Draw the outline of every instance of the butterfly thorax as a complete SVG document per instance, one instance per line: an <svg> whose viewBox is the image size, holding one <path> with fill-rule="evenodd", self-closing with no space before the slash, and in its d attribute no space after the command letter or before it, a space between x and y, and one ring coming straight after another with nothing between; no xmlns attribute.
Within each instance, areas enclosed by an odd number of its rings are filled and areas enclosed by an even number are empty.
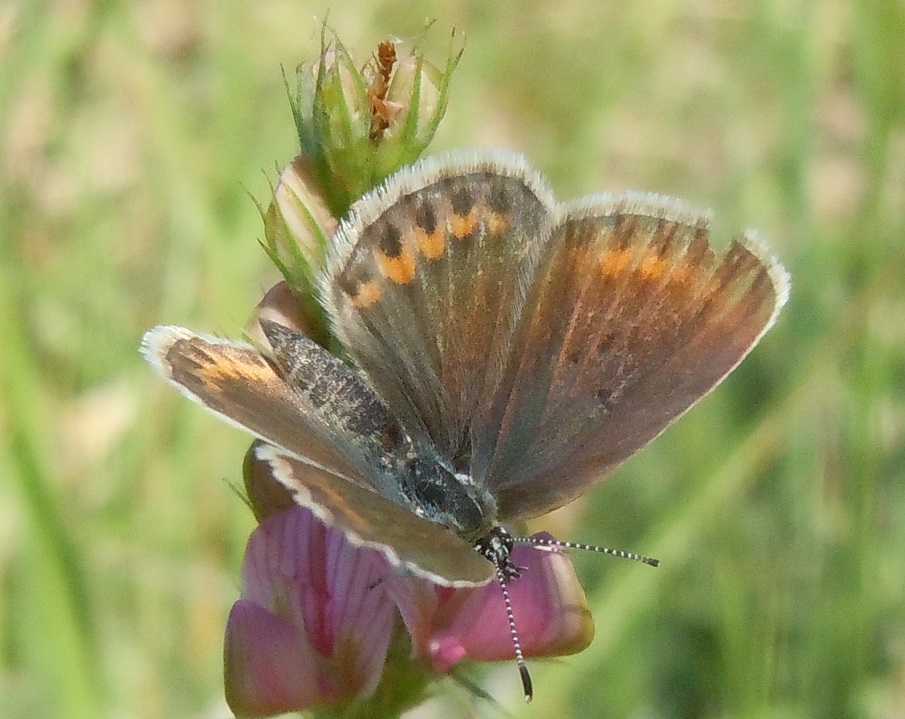
<svg viewBox="0 0 905 719"><path fill-rule="evenodd" d="M468 474L455 473L435 451L421 450L409 461L407 475L402 481L405 499L417 514L431 521L444 525L470 543L474 543L487 534L495 524L496 502L488 491L474 482Z"/></svg>

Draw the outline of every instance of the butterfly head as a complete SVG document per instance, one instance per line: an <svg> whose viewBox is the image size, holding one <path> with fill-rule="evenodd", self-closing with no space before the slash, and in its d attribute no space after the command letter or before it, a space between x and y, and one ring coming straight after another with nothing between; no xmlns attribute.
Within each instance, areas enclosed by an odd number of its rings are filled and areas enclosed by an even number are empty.
<svg viewBox="0 0 905 719"><path fill-rule="evenodd" d="M475 550L489 561L496 567L498 575L505 581L518 578L524 569L512 563L509 557L515 544L515 540L506 529L498 525L493 527L485 534L474 542Z"/></svg>

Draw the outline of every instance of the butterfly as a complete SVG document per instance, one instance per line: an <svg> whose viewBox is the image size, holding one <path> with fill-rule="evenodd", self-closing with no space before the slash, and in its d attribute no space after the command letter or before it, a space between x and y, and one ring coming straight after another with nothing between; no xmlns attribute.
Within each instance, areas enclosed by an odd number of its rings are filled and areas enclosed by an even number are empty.
<svg viewBox="0 0 905 719"><path fill-rule="evenodd" d="M709 217L672 198L650 194L594 195L561 204L547 183L519 154L456 152L405 168L356 202L333 236L319 286L319 298L348 362L301 334L274 322L261 321L269 348L197 334L180 327L159 326L145 334L141 351L158 372L191 399L263 440L256 452L299 502L359 545L377 549L397 568L441 585L467 587L516 578L520 569L507 560L513 541L503 525L549 513L581 496L688 410L737 366L774 322L788 296L789 278L783 267L751 233L737 235L723 254L710 246Z"/></svg>

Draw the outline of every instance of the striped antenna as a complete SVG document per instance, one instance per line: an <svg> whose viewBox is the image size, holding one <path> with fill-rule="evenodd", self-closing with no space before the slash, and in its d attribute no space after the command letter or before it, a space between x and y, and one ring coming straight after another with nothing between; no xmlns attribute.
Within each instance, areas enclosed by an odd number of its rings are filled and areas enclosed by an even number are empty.
<svg viewBox="0 0 905 719"><path fill-rule="evenodd" d="M530 703L533 697L533 684L522 651L508 589L508 579L503 569L498 565L496 569L498 583L501 589L504 601L507 618L515 656L521 679L526 702Z"/></svg>
<svg viewBox="0 0 905 719"><path fill-rule="evenodd" d="M514 543L528 544L543 550L545 548L557 548L587 550L641 562L651 566L657 567L661 562L657 559L627 551L580 543L529 537L512 537Z"/></svg>

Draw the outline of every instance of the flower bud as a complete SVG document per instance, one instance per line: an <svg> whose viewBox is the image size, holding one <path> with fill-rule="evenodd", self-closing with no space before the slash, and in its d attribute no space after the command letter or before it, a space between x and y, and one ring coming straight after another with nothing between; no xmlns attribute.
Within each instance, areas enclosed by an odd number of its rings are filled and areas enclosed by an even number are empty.
<svg viewBox="0 0 905 719"><path fill-rule="evenodd" d="M445 112L450 78L462 53L453 32L444 70L440 70L427 62L422 51L416 48L403 60L397 61L397 43L386 41L380 44L376 54L359 70L349 52L335 35L329 45L323 36L319 60L298 69L296 91L291 103L303 154L311 160L324 187L330 209L335 216L343 216L354 201L394 172L418 159L431 140Z"/></svg>
<svg viewBox="0 0 905 719"><path fill-rule="evenodd" d="M312 161L304 155L298 155L282 172L267 211L263 213L265 240L263 244L267 254L281 272L297 302L299 315L305 317L305 333L322 343L327 341L327 322L322 309L315 299L317 278L324 266L329 241L337 227L337 220L330 212Z"/></svg>
<svg viewBox="0 0 905 719"><path fill-rule="evenodd" d="M256 439L248 449L243 461L243 480L248 503L258 522L262 522L270 516L294 507L295 503L291 492L273 476L269 463L261 460L257 457L256 450L261 441Z"/></svg>

